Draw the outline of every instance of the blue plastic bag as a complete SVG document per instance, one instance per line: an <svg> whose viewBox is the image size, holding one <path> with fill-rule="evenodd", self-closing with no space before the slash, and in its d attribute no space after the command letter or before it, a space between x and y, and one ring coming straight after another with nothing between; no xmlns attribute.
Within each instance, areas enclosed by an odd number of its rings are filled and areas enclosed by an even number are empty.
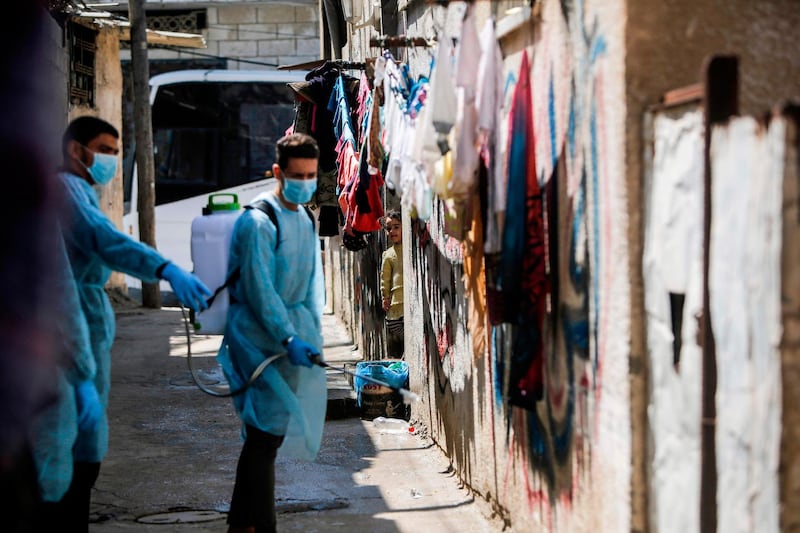
<svg viewBox="0 0 800 533"><path fill-rule="evenodd" d="M364 386L373 383L360 376L366 376L380 381L394 388L408 388L408 376L409 372L408 365L405 361L387 360L382 361L369 361L356 363L356 375L354 383L356 392L358 405L361 406L361 392Z"/></svg>

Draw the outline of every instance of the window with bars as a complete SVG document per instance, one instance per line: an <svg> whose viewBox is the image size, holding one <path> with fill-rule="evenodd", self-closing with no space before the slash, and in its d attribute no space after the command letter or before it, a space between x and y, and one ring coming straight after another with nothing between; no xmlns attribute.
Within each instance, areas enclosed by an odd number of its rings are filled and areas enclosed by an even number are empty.
<svg viewBox="0 0 800 533"><path fill-rule="evenodd" d="M207 28L207 15L205 10L150 10L146 12L146 22L148 30L171 32L195 34L200 34L203 30ZM121 49L130 49L130 43L128 42L120 42ZM128 18L128 11L118 11L117 14L122 17Z"/></svg>
<svg viewBox="0 0 800 533"><path fill-rule="evenodd" d="M70 102L74 105L83 105L94 106L95 100L95 81L96 75L95 64L97 31L75 24L70 24L69 29L69 94Z"/></svg>
<svg viewBox="0 0 800 533"><path fill-rule="evenodd" d="M146 12L147 23L147 27L152 30L184 33L199 34L202 30L206 28L206 14L205 10L166 10L152 11Z"/></svg>

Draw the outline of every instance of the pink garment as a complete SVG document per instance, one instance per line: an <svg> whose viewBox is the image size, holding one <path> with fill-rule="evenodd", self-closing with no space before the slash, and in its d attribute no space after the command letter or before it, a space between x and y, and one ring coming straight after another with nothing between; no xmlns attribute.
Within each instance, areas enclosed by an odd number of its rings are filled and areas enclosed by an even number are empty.
<svg viewBox="0 0 800 533"><path fill-rule="evenodd" d="M358 175L358 155L355 151L352 143L342 138L340 138L336 145L338 174L337 181L338 188L341 190Z"/></svg>

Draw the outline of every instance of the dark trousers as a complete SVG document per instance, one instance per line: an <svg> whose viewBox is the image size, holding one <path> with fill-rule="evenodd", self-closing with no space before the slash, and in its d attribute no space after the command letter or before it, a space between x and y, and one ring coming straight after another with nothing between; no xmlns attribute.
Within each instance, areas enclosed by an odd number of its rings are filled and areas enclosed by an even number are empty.
<svg viewBox="0 0 800 533"><path fill-rule="evenodd" d="M37 514L36 526L33 531L39 532L66 531L78 533L88 533L90 509L91 505L91 491L99 475L100 463L76 462L73 466L73 477L68 491L59 502L45 502L41 504L40 510Z"/></svg>
<svg viewBox="0 0 800 533"><path fill-rule="evenodd" d="M387 344L387 358L402 359L404 356L404 320L402 317L394 320L386 320Z"/></svg>
<svg viewBox="0 0 800 533"><path fill-rule="evenodd" d="M278 449L283 441L283 437L263 432L252 426L246 424L246 437L238 462L235 483L227 521L231 528L242 528L255 527L255 533L274 533L276 529L275 493L275 461Z"/></svg>
<svg viewBox="0 0 800 533"><path fill-rule="evenodd" d="M0 457L0 513L3 517L3 530L12 533L26 533L30 531L36 512L39 493L36 468L29 448L26 447L17 453Z"/></svg>

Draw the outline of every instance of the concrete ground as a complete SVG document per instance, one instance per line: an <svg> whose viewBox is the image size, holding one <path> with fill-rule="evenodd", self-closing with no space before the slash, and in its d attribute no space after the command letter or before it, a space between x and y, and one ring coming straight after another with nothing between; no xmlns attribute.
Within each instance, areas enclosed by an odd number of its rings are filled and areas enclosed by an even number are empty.
<svg viewBox="0 0 800 533"><path fill-rule="evenodd" d="M187 367L187 340L180 308L146 309L128 306L118 309L116 341L113 350L112 385L110 400L110 449L93 494L91 532L143 531L180 532L226 532L225 518L234 481L236 464L241 445L239 423L229 398L219 398L203 393L194 383ZM383 434L373 422L360 419L352 387L343 374L328 371L329 407L321 451L313 463L278 458L276 492L279 532L362 532L366 533L441 532L476 533L502 531L502 523L487 518L487 505L461 486L442 451L426 436L426 428L415 426L417 434ZM325 359L332 365L353 369L360 357L342 324L333 315L324 315ZM213 357L221 340L220 336L192 336L192 363L202 382L210 386L223 379Z"/></svg>

